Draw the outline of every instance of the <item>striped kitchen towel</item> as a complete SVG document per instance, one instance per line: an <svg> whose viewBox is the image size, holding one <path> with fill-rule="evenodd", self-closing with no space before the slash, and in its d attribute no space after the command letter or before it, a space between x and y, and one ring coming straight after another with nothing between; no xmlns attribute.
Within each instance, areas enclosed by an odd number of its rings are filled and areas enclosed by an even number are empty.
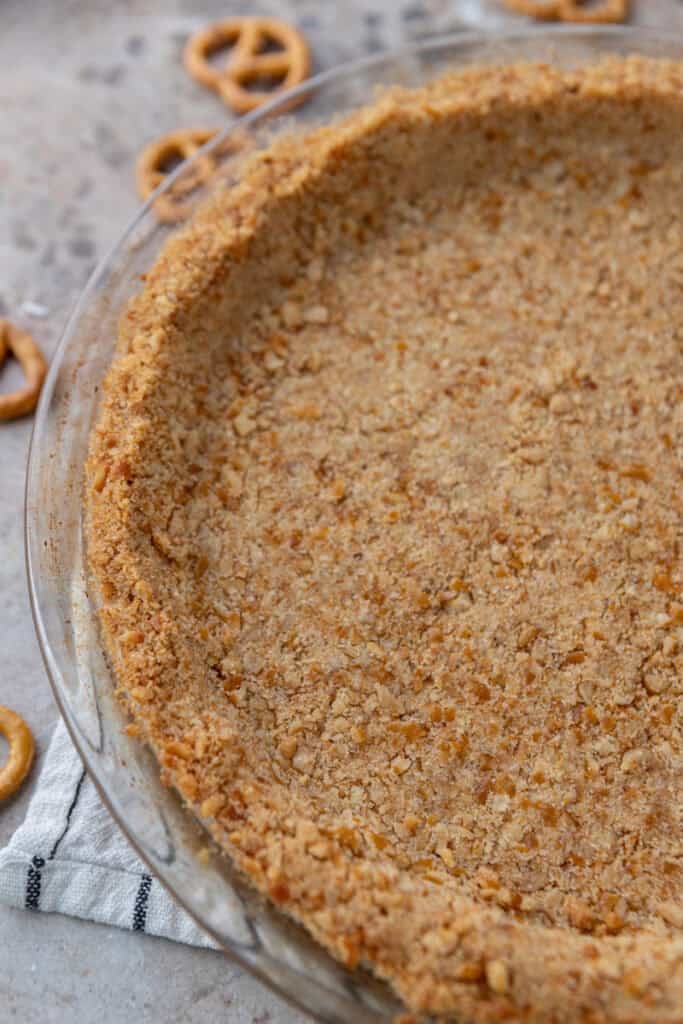
<svg viewBox="0 0 683 1024"><path fill-rule="evenodd" d="M16 832L7 847L0 851L0 902L13 907L61 913L160 936L197 946L214 947L212 941L172 899L160 882L148 873L103 805L72 744L62 721L55 730L41 775L24 823Z"/></svg>

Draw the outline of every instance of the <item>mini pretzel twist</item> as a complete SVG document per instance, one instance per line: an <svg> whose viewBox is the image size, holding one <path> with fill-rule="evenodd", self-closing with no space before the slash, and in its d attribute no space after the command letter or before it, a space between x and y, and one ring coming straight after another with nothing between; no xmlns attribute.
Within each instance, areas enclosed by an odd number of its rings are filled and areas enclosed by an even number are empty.
<svg viewBox="0 0 683 1024"><path fill-rule="evenodd" d="M184 61L187 71L200 83L218 92L226 104L239 113L245 113L265 103L278 93L301 83L308 75L310 68L310 56L307 43L303 35L293 27L279 20L270 18L245 17L224 20L210 25L190 38L184 51ZM230 60L225 68L217 68L209 63L209 55L227 46L231 46ZM277 81L273 88L254 91L245 88L249 83L265 79ZM269 42L282 48L273 52L263 52Z"/></svg>
<svg viewBox="0 0 683 1024"><path fill-rule="evenodd" d="M171 161L186 161L216 134L216 129L198 128L171 132L151 142L140 154L136 167L136 176L139 195L143 200L147 199L169 174L167 167ZM169 223L185 220L192 211L196 200L188 198L194 190L206 183L215 170L216 162L214 154L203 154L180 173L169 189L155 200L154 208L160 220Z"/></svg>
<svg viewBox="0 0 683 1024"><path fill-rule="evenodd" d="M6 320L0 319L0 363L8 352L14 355L22 367L26 380L26 385L17 391L7 394L0 394L0 421L15 419L33 411L36 406L47 370L45 359L32 337Z"/></svg>
<svg viewBox="0 0 683 1024"><path fill-rule="evenodd" d="M245 130L234 127L226 137L208 152L204 153L185 168L167 190L154 201L154 208L160 220L169 224L184 220L193 212L198 197L191 193L207 184L220 170L227 159L250 148L254 138ZM146 147L139 156L136 167L138 193L143 200L148 198L170 172L167 168L169 163L188 160L194 156L200 148L218 133L218 129L197 128L171 132L155 140Z"/></svg>
<svg viewBox="0 0 683 1024"><path fill-rule="evenodd" d="M560 17L564 22L587 23L615 23L622 22L628 17L628 0L601 0L595 5L588 6L581 0L561 0L560 7Z"/></svg>
<svg viewBox="0 0 683 1024"><path fill-rule="evenodd" d="M565 22L595 24L600 23L623 22L628 16L629 0L601 0L593 5L584 0L504 0L505 5L513 11L543 20L561 20Z"/></svg>
<svg viewBox="0 0 683 1024"><path fill-rule="evenodd" d="M7 799L17 791L28 774L33 760L35 749L34 741L31 731L20 716L5 706L0 705L0 731L6 738L9 744L9 755L4 765L0 769L0 801Z"/></svg>
<svg viewBox="0 0 683 1024"><path fill-rule="evenodd" d="M557 20L560 16L560 6L561 0L504 0L505 5L512 11L542 20Z"/></svg>

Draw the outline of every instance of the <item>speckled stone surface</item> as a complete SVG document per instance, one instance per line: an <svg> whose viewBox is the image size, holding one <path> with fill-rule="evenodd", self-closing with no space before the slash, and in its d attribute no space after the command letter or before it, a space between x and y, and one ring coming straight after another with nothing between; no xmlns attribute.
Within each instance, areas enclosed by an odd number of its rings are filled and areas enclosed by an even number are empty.
<svg viewBox="0 0 683 1024"><path fill-rule="evenodd" d="M480 24L492 29L515 20L502 13L496 0L326 0L293 0L258 4L184 0L110 2L95 0L2 0L0 13L0 313L33 332L48 356L53 352L68 313L96 262L104 256L138 206L133 179L134 157L145 142L164 131L199 124L222 126L229 115L219 101L187 77L178 58L188 33L212 17L261 12L297 21L310 37L317 70L424 35ZM221 955L54 915L30 914L0 908L0 1024L16 1019L28 1024L87 1022L195 1022L222 1019L238 1024L295 1023L304 1019ZM45 752L57 716L34 637L25 582L22 515L24 471L31 427L30 419L0 426L0 700L26 716L36 735L39 752ZM642 0L635 4L637 20L683 32L683 4L677 0ZM38 771L19 796L0 808L0 846L4 845L24 814ZM15 367L4 368L0 388L12 389L21 379Z"/></svg>

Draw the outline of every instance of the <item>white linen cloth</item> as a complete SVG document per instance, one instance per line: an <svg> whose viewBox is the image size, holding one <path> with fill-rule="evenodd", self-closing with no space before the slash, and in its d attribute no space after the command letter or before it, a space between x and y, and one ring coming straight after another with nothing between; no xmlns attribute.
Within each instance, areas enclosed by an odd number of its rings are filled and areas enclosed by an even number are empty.
<svg viewBox="0 0 683 1024"><path fill-rule="evenodd" d="M62 721L55 729L37 787L24 821L0 855L0 902L18 908L56 912L156 935L197 946L214 947L212 941L174 901L159 881L151 876L103 805L72 744Z"/></svg>

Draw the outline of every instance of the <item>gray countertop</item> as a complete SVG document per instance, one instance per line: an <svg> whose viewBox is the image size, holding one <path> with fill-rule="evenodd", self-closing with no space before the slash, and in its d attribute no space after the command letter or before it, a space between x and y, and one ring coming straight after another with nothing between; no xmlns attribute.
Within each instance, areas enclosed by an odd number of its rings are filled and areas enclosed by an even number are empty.
<svg viewBox="0 0 683 1024"><path fill-rule="evenodd" d="M479 18L488 28L506 20L493 0L346 0L282 0L257 5L211 0L196 5L192 0L131 0L115 4L102 0L1 0L0 11L0 312L33 333L48 356L53 352L68 313L95 264L116 239L138 206L133 179L134 157L145 142L168 129L224 123L229 115L218 100L195 84L183 71L179 57L188 33L210 18L257 11L297 21L309 34L317 69L433 31L456 29ZM0 1024L17 1018L28 1024L139 1020L149 1022L226 1020L254 1024L304 1021L222 955L55 915L25 913L0 907ZM0 807L0 848L23 818L57 716L34 636L25 581L22 515L24 471L31 428L31 418L0 426L0 700L25 716L36 735L39 757L30 782L16 798ZM639 19L683 31L683 3L678 0L643 0L636 6ZM2 390L20 382L15 366L2 371Z"/></svg>

